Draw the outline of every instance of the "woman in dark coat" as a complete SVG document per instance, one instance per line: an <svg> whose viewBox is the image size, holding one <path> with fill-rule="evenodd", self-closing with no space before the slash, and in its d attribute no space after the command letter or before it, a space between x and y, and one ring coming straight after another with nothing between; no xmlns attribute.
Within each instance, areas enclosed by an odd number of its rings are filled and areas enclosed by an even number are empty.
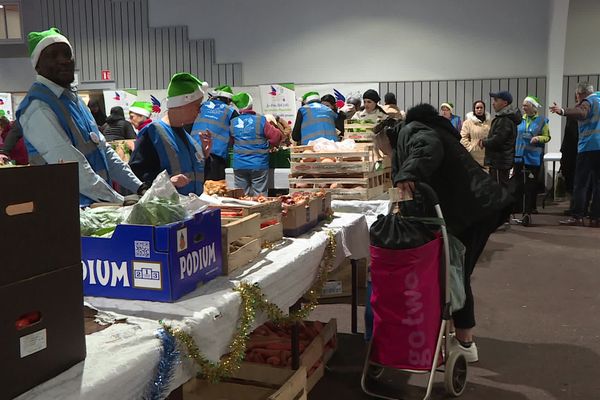
<svg viewBox="0 0 600 400"><path fill-rule="evenodd" d="M444 118L438 115L437 110L429 104L421 104L407 111L405 124L398 127L398 136L393 166L393 177L394 185L411 194L417 182L423 182L429 184L437 194L449 232L458 238L466 246L465 263L465 282L466 300L464 308L453 314L456 336L455 344L470 363L478 360L477 349L473 341L473 329L475 325L473 296L470 283L470 277L491 233L509 216L513 200L507 191L493 180L472 157L457 139L456 132Z"/></svg>
<svg viewBox="0 0 600 400"><path fill-rule="evenodd" d="M111 109L110 116L107 118L106 125L103 130L103 132L107 142L118 140L134 139L138 138L133 127L130 122L125 120L123 107L116 106Z"/></svg>

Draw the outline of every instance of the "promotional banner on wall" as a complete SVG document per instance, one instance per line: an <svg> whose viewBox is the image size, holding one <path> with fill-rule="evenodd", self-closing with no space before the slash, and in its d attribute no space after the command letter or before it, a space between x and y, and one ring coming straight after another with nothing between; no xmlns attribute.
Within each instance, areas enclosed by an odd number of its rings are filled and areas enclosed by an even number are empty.
<svg viewBox="0 0 600 400"><path fill-rule="evenodd" d="M152 111L151 119L156 120L162 118L166 113L167 109L166 104L167 92L166 88L161 90L141 90L137 91L137 100L140 101L150 102L152 105ZM128 118L127 114L125 118Z"/></svg>
<svg viewBox="0 0 600 400"><path fill-rule="evenodd" d="M126 119L128 119L129 107L137 98L137 89L127 89L125 90L109 90L103 91L103 93L105 104L106 114L109 115L111 107L120 106L123 108Z"/></svg>
<svg viewBox="0 0 600 400"><path fill-rule="evenodd" d="M294 84L274 84L270 85L263 85L259 86L263 114L271 114L279 116L285 119L291 127L295 120L297 110L296 101L296 94Z"/></svg>
<svg viewBox="0 0 600 400"><path fill-rule="evenodd" d="M296 85L296 91L298 95L297 106L301 107L301 99L304 94L308 92L315 91L319 93L321 97L327 94L333 95L336 99L338 108L343 106L349 97L357 97L362 99L362 94L369 89L373 89L379 92L379 84L375 82L368 83L347 83L329 84L307 85ZM381 93L380 96L383 100L383 96Z"/></svg>
<svg viewBox="0 0 600 400"><path fill-rule="evenodd" d="M12 121L14 119L12 103L12 97L10 93L0 93L0 117L4 116L7 118Z"/></svg>

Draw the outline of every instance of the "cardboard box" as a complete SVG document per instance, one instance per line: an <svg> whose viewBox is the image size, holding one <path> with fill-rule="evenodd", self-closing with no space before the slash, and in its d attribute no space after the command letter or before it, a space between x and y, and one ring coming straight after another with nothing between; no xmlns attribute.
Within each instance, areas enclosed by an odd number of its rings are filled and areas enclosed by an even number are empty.
<svg viewBox="0 0 600 400"><path fill-rule="evenodd" d="M0 357L3 367L0 374L0 399L10 399L55 376L84 359L86 354L83 311L82 276L79 230L79 200L77 167L75 163L0 169L0 187L16 189L3 191L0 197L0 224L4 233L0 245L3 272L0 276Z"/></svg>
<svg viewBox="0 0 600 400"><path fill-rule="evenodd" d="M322 201L317 198L310 198L308 205L294 205L286 207L286 213L282 216L283 232L284 236L291 237L297 237L309 231L317 225L320 211L321 211Z"/></svg>
<svg viewBox="0 0 600 400"><path fill-rule="evenodd" d="M352 294L352 270L350 260L347 260L335 270L329 273L327 281L320 295L321 298L327 298L350 297ZM357 260L357 288L366 288L367 265L365 259Z"/></svg>
<svg viewBox="0 0 600 400"><path fill-rule="evenodd" d="M162 226L118 225L111 238L81 237L84 295L93 296L171 302L194 290L199 282L206 282L222 274L221 231L220 210L209 210L197 214L186 220Z"/></svg>
<svg viewBox="0 0 600 400"><path fill-rule="evenodd" d="M86 354L83 311L82 276L81 264L75 265L0 287L0 355L3 367L0 376L0 399L10 399L61 373L84 359ZM21 329L16 329L21 317L33 312L38 312L41 317L39 321Z"/></svg>
<svg viewBox="0 0 600 400"><path fill-rule="evenodd" d="M213 399L242 400L307 400L306 379L306 370L302 367L296 371L273 368L266 365L253 364L243 367L235 374L234 378L222 380L221 382L212 384L206 381L198 379L193 379L184 385L184 397L188 400Z"/></svg>
<svg viewBox="0 0 600 400"><path fill-rule="evenodd" d="M0 187L2 188L0 198L0 226L2 230L2 239L0 243L2 258L2 274L0 274L0 286L29 278L80 262L78 171L75 163L41 166L6 168L0 169Z"/></svg>

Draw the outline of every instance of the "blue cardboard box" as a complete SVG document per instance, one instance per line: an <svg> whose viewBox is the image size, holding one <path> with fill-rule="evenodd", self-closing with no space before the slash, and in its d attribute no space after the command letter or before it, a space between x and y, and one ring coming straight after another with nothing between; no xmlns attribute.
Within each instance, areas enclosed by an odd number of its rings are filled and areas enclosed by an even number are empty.
<svg viewBox="0 0 600 400"><path fill-rule="evenodd" d="M171 302L194 290L200 282L206 282L222 274L221 232L220 209L201 212L186 220L162 226L118 225L111 238L82 237L82 258L84 295L89 296Z"/></svg>

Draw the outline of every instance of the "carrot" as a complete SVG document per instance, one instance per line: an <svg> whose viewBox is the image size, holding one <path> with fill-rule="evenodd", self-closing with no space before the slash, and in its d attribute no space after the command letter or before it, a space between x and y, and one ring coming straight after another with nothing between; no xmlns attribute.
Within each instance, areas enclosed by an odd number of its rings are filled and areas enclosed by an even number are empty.
<svg viewBox="0 0 600 400"><path fill-rule="evenodd" d="M281 362L281 359L277 356L271 356L266 360L268 365L269 364L275 366L280 366Z"/></svg>
<svg viewBox="0 0 600 400"><path fill-rule="evenodd" d="M280 350L266 349L254 349L253 351L257 352L255 353L258 354L259 354L266 358L274 356L279 356L280 352Z"/></svg>
<svg viewBox="0 0 600 400"><path fill-rule="evenodd" d="M278 350L286 350L291 351L291 344L290 342L284 343L286 342L281 342L277 343L272 343L268 344L265 348L267 349Z"/></svg>

